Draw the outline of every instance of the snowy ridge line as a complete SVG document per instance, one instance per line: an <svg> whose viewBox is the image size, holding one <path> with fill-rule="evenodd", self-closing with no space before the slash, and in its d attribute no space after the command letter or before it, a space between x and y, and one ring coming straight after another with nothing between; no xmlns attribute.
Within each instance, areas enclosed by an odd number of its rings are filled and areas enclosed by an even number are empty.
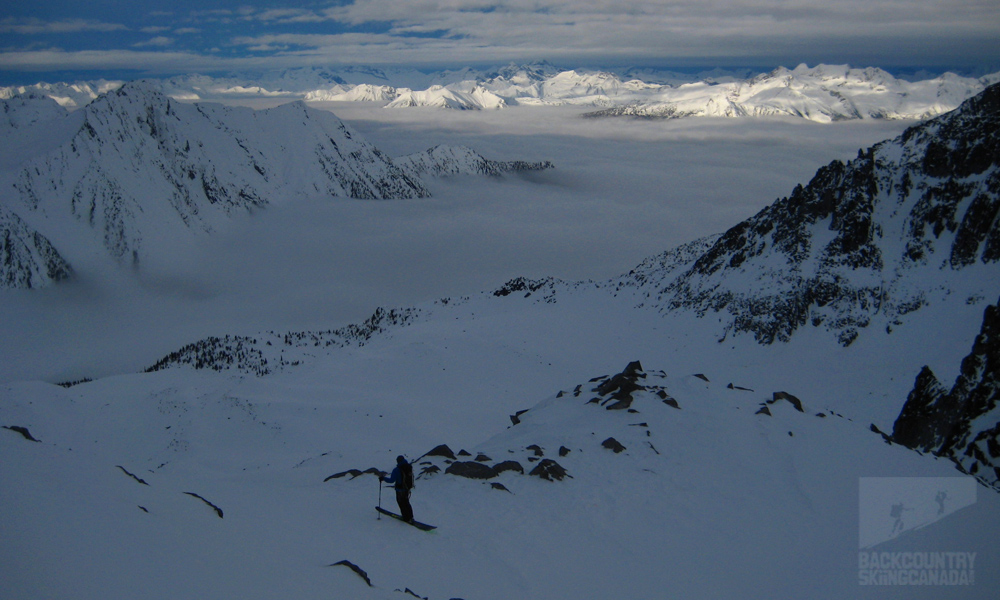
<svg viewBox="0 0 1000 600"><path fill-rule="evenodd" d="M422 316L425 311L417 308L386 309L379 306L370 317L360 324L350 324L340 328L326 331L310 331L278 333L272 332L261 333L255 337L226 335L222 337L210 337L187 345L161 359L143 371L149 373L180 366L219 371L234 370L261 377L299 365L304 361L315 357L315 349L340 348L348 346L362 346L374 336L388 332L392 328L407 326Z"/></svg>
<svg viewBox="0 0 1000 600"><path fill-rule="evenodd" d="M1000 80L1000 73L975 78L946 73L936 78L919 81L902 80L877 67L853 68L847 65L800 65L791 70L783 66L766 73L712 71L694 75L651 69L597 70L565 70L544 62L482 70L466 69L426 73L410 69L379 69L366 67L289 69L278 73L238 74L217 78L195 75L175 77L161 82L166 93L177 99L188 101L219 98L280 97L310 101L385 102L390 109L422 106L463 110L495 110L510 106L568 105L603 107L591 117L677 118L707 116L732 117L789 116L821 122L856 119L927 119L957 107L961 102ZM0 99L29 93L47 95L68 108L80 108L101 95L122 85L122 81L97 81L0 87Z"/></svg>
<svg viewBox="0 0 1000 600"><path fill-rule="evenodd" d="M417 178L426 176L443 177L458 175L469 175L500 176L506 173L514 173L552 169L554 165L549 161L531 162L517 160L511 161L499 161L487 159L468 147L439 145L422 152L394 159L395 164L411 176Z"/></svg>

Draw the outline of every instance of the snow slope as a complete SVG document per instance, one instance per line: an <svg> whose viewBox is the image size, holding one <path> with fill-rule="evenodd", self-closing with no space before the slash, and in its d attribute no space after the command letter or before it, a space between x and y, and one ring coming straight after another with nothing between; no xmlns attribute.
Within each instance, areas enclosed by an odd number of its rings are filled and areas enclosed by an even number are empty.
<svg viewBox="0 0 1000 600"><path fill-rule="evenodd" d="M141 595L146 598L237 596L243 598L404 598L406 589L428 598L658 597L666 589L681 597L758 598L787 597L938 597L942 588L863 588L858 585L858 481L868 476L954 478L950 465L883 442L864 422L851 421L804 396L800 413L791 401L767 402L785 388L752 390L715 368L705 377L684 368L648 369L627 410L609 410L599 386L622 365L552 388L510 395L498 406L484 405L476 378L502 383L494 367L482 361L496 346L450 333L439 325L389 345L377 342L283 375L258 378L183 369L105 379L65 389L40 383L10 383L1 390L0 421L26 429L37 443L12 430L0 430L5 485L0 529L4 536L2 570L8 597L99 598ZM879 549L917 545L978 553L973 586L947 588L956 598L977 598L996 586L997 494L980 490L976 502L952 518L897 537ZM378 485L371 475L335 477L352 469L389 468L401 451L414 459L442 444L451 445L460 463L476 462L501 473L482 481L444 472L452 466L442 457L421 457L413 502L418 518L440 528L430 535L388 519L377 520ZM462 370L464 386L427 395L430 353L391 347L419 342L429 345L458 342L474 354L446 366ZM382 384L338 377L374 359L398 391ZM472 413L524 410L517 425L503 418L469 418ZM372 587L345 566L331 566L346 560L366 571ZM532 377L516 362L507 377ZM541 465L550 481L529 474ZM569 474L559 479L549 459ZM521 340L539 348L542 337ZM380 502L393 508L388 489ZM484 327L466 319L462 327Z"/></svg>

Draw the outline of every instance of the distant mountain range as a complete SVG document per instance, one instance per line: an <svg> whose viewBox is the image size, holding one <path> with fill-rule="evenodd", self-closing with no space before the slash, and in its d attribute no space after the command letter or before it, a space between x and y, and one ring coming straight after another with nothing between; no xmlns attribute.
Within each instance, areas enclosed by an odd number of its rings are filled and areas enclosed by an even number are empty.
<svg viewBox="0 0 1000 600"><path fill-rule="evenodd" d="M781 67L765 73L717 70L693 75L653 69L628 69L615 71L565 70L544 62L490 69L424 72L411 69L339 68L303 68L271 73L212 77L197 75L176 77L160 82L168 96L187 101L226 98L272 97L320 101L384 103L388 108L429 107L469 110L491 110L513 106L566 105L597 108L587 116L652 118L786 116L821 122L855 119L925 119L947 112L1000 78L1000 72L975 79L948 73L929 79L912 81L896 77L879 68L854 68L844 65L799 66L793 69ZM10 98L19 94L38 93L50 96L68 108L81 107L121 82L98 81L0 88L0 98Z"/></svg>

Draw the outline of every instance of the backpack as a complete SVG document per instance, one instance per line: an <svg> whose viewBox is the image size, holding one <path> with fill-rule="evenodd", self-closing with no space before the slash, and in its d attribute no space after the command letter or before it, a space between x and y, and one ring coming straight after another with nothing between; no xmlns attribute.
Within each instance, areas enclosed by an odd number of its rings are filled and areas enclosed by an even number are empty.
<svg viewBox="0 0 1000 600"><path fill-rule="evenodd" d="M412 465L410 463L400 464L400 484L403 489L409 490L414 488L414 477Z"/></svg>

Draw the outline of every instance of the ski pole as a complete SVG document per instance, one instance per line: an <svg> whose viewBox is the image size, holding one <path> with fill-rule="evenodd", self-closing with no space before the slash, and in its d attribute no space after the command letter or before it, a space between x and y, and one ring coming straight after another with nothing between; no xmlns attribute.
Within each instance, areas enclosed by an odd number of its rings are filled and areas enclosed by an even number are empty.
<svg viewBox="0 0 1000 600"><path fill-rule="evenodd" d="M379 485L379 488L378 507L381 508L381 499L382 483L381 478L380 476L378 481ZM381 512L377 510L377 520L380 520L381 516Z"/></svg>

